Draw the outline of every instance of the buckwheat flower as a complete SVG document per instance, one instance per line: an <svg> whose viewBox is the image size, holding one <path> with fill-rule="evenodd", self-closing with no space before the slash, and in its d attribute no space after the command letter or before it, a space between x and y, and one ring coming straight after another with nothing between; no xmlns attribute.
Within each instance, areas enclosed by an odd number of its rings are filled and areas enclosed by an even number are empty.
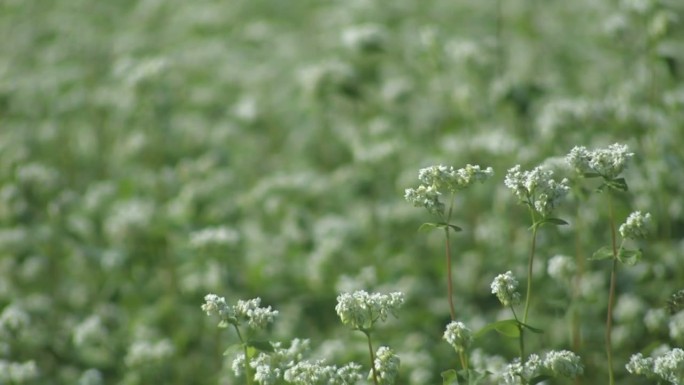
<svg viewBox="0 0 684 385"><path fill-rule="evenodd" d="M215 245L219 246L226 245L232 245L238 242L239 238L239 233L233 229L228 228L224 226L212 227L203 229L190 234L190 245L194 247L199 248Z"/></svg>
<svg viewBox="0 0 684 385"><path fill-rule="evenodd" d="M518 357L514 361L505 366L502 375L505 385L523 385L522 379L524 368Z"/></svg>
<svg viewBox="0 0 684 385"><path fill-rule="evenodd" d="M278 313L276 310L271 310L271 306L264 308L260 307L260 298L257 298L246 301L239 300L235 308L236 317L246 319L250 328L257 329L265 329L267 325L273 322Z"/></svg>
<svg viewBox="0 0 684 385"><path fill-rule="evenodd" d="M173 344L167 338L156 342L146 341L136 341L131 344L124 359L126 365L131 367L140 366L152 363L158 363L171 357L175 351Z"/></svg>
<svg viewBox="0 0 684 385"><path fill-rule="evenodd" d="M332 384L335 385L345 385L354 384L358 382L362 379L362 375L360 374L362 367L361 365L352 362L338 369L337 370L335 380Z"/></svg>
<svg viewBox="0 0 684 385"><path fill-rule="evenodd" d="M382 51L385 44L386 37L386 33L380 26L367 24L365 25L356 26L345 29L342 34L342 41L344 45L351 49L361 53L369 53Z"/></svg>
<svg viewBox="0 0 684 385"><path fill-rule="evenodd" d="M462 322L453 321L448 324L444 333L443 338L458 352L462 352L466 351L473 341L473 337L472 330L465 326Z"/></svg>
<svg viewBox="0 0 684 385"><path fill-rule="evenodd" d="M232 307L228 306L226 302L224 297L220 297L214 294L207 294L204 299L205 299L205 304L202 305L201 308L208 316L215 315L213 314L219 315L222 319L233 318L235 317L235 313Z"/></svg>
<svg viewBox="0 0 684 385"><path fill-rule="evenodd" d="M643 320L644 324L649 332L654 333L658 333L667 330L669 317L666 310L662 308L658 308L654 309L649 309L646 313Z"/></svg>
<svg viewBox="0 0 684 385"><path fill-rule="evenodd" d="M353 380L358 381L360 378L359 372L353 373L361 367L353 363L340 370L335 365L325 365L325 361L319 360L314 362L306 361L299 362L285 371L284 378L289 383L297 385L341 385L346 383L342 380ZM339 375L341 373L344 378Z"/></svg>
<svg viewBox="0 0 684 385"><path fill-rule="evenodd" d="M544 169L543 167L539 166L530 171L522 171L520 165L516 165L507 172L504 182L505 186L512 190L519 201L528 205L543 217L548 217L559 202L569 192L568 179L563 179L559 182L553 179L553 171Z"/></svg>
<svg viewBox="0 0 684 385"><path fill-rule="evenodd" d="M436 165L419 170L419 180L423 183L416 189L410 188L405 190L405 199L417 207L425 207L430 213L441 215L444 213L444 205L440 200L440 196L447 193L453 194L458 191L466 188L477 182L482 182L494 175L491 166L484 170L478 165L472 165L468 164L463 168L457 170L450 166Z"/></svg>
<svg viewBox="0 0 684 385"><path fill-rule="evenodd" d="M680 385L684 379L684 350L679 348L675 348L670 351L654 359L654 373L663 379L676 385Z"/></svg>
<svg viewBox="0 0 684 385"><path fill-rule="evenodd" d="M681 343L684 342L684 311L680 311L673 315L670 319L668 324L669 330L669 335L672 339Z"/></svg>
<svg viewBox="0 0 684 385"><path fill-rule="evenodd" d="M505 306L517 305L520 301L520 293L517 292L518 286L518 282L513 275L511 271L507 271L506 273L497 275L491 285L492 293L496 295L500 302Z"/></svg>
<svg viewBox="0 0 684 385"><path fill-rule="evenodd" d="M78 381L78 385L100 385L104 384L104 381L102 373L99 370L91 368L83 372Z"/></svg>
<svg viewBox="0 0 684 385"><path fill-rule="evenodd" d="M255 357L250 360L250 365L254 370L254 375L255 381L262 385L275 385L281 382L285 371L303 359L303 354L310 349L310 344L308 340L293 339L288 348L282 348L281 343L277 342L273 343L273 352L267 353L260 353ZM233 362L234 365L244 365L244 353L237 362ZM238 376L242 374L243 367L237 368L233 367L234 371L237 369Z"/></svg>
<svg viewBox="0 0 684 385"><path fill-rule="evenodd" d="M5 333L15 333L27 327L30 322L30 318L28 314L20 307L16 305L9 305L4 309L0 315L0 334Z"/></svg>
<svg viewBox="0 0 684 385"><path fill-rule="evenodd" d="M272 310L270 306L265 308L260 307L260 298L251 299L247 301L239 300L236 306L228 306L224 298L211 293L205 296L205 303L201 308L210 316L214 314L218 315L222 318L219 327L226 327L230 324L237 326L243 321L247 321L248 326L253 329L264 329L269 324L273 322L278 313L276 310Z"/></svg>
<svg viewBox="0 0 684 385"><path fill-rule="evenodd" d="M626 364L626 368L629 373L639 375L650 377L654 376L655 374L653 370L654 364L654 359L650 357L645 357L640 353L632 355L628 364Z"/></svg>
<svg viewBox="0 0 684 385"><path fill-rule="evenodd" d="M444 213L445 207L443 203L439 199L441 193L435 188L431 186L427 187L422 185L415 189L408 187L405 191L405 199L416 207L424 207L432 214L440 215Z"/></svg>
<svg viewBox="0 0 684 385"><path fill-rule="evenodd" d="M37 379L39 375L39 371L36 363L32 360L21 363L8 361L4 360L0 360L0 383L19 384L31 382Z"/></svg>
<svg viewBox="0 0 684 385"><path fill-rule="evenodd" d="M400 361L399 357L389 348L385 346L382 346L377 350L374 362L374 366L378 376L378 384L385 385L393 385L397 376L399 371ZM369 379L372 378L372 370L369 375Z"/></svg>
<svg viewBox="0 0 684 385"><path fill-rule="evenodd" d="M556 280L566 281L570 281L574 277L576 270L576 265L574 259L571 257L563 255L556 255L548 260L547 272L550 276Z"/></svg>
<svg viewBox="0 0 684 385"><path fill-rule="evenodd" d="M628 152L628 146L615 143L604 148L589 151L584 146L574 147L566 157L566 162L579 173L594 173L599 175L608 180L614 179L626 169L629 160L635 154Z"/></svg>
<svg viewBox="0 0 684 385"><path fill-rule="evenodd" d="M624 224L619 227L619 232L623 238L634 239L634 240L646 238L648 234L651 221L651 214L649 213L644 214L640 211L635 211L629 215Z"/></svg>
<svg viewBox="0 0 684 385"><path fill-rule="evenodd" d="M570 378L574 378L583 373L583 367L579 356L572 352L565 350L561 351L553 351L546 353L543 362L544 367L555 376L562 376Z"/></svg>
<svg viewBox="0 0 684 385"><path fill-rule="evenodd" d="M395 292L388 295L377 293L370 294L362 290L351 293L346 293L340 294L337 298L338 303L335 309L343 324L352 326L354 329L367 330L378 320L384 321L390 313L396 316L396 311L404 304L404 295L400 292Z"/></svg>

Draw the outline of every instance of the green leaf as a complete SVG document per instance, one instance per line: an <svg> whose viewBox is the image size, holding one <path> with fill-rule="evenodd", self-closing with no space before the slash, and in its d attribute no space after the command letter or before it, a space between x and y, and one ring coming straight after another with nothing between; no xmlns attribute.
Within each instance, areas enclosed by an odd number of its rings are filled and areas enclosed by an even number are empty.
<svg viewBox="0 0 684 385"><path fill-rule="evenodd" d="M270 341L254 340L248 340L246 344L251 347L263 352L274 352L274 350L273 346Z"/></svg>
<svg viewBox="0 0 684 385"><path fill-rule="evenodd" d="M467 385L477 385L490 373L486 371L482 372L471 369L466 370L462 370L458 372L462 377L467 379Z"/></svg>
<svg viewBox="0 0 684 385"><path fill-rule="evenodd" d="M542 221L544 223L550 223L556 225L568 225L568 222L562 219L558 218L547 218Z"/></svg>
<svg viewBox="0 0 684 385"><path fill-rule="evenodd" d="M582 175L586 178L593 178L600 177L601 175L597 173L589 172L585 173Z"/></svg>
<svg viewBox="0 0 684 385"><path fill-rule="evenodd" d="M242 345L240 344L232 344L223 352L223 356L232 356L236 354L241 350L242 350Z"/></svg>
<svg viewBox="0 0 684 385"><path fill-rule="evenodd" d="M549 379L554 378L548 375L540 375L529 380L529 385L534 385Z"/></svg>
<svg viewBox="0 0 684 385"><path fill-rule="evenodd" d="M524 323L520 322L520 325L525 328L529 330L534 333L541 334L545 333L543 329L536 328Z"/></svg>
<svg viewBox="0 0 684 385"><path fill-rule="evenodd" d="M611 248L606 246L604 246L595 252L592 256L587 259L592 260L597 260L612 259L613 257L613 253Z"/></svg>
<svg viewBox="0 0 684 385"><path fill-rule="evenodd" d="M443 385L459 385L458 377L457 373L454 369L451 369L444 371L440 374L443 379Z"/></svg>
<svg viewBox="0 0 684 385"><path fill-rule="evenodd" d="M634 265L641 260L642 256L641 250L621 249L618 255L618 260L622 263L629 266L633 266Z"/></svg>
<svg viewBox="0 0 684 385"><path fill-rule="evenodd" d="M520 327L518 321L514 319L509 319L507 320L503 320L488 324L476 333L475 333L474 337L477 338L493 330L494 330L503 335L508 337L515 338L519 337L520 333Z"/></svg>
<svg viewBox="0 0 684 385"><path fill-rule="evenodd" d="M606 185L610 188L614 190L623 191L625 192L628 191L628 187L625 179L623 178L619 178L611 180L605 182Z"/></svg>
<svg viewBox="0 0 684 385"><path fill-rule="evenodd" d="M427 222L429 223L423 223L418 229L418 231L423 232L431 231L432 230L438 227L438 225L437 223L433 223Z"/></svg>
<svg viewBox="0 0 684 385"><path fill-rule="evenodd" d="M463 229L455 225L451 224L447 224L447 226L456 232L461 232L462 230Z"/></svg>

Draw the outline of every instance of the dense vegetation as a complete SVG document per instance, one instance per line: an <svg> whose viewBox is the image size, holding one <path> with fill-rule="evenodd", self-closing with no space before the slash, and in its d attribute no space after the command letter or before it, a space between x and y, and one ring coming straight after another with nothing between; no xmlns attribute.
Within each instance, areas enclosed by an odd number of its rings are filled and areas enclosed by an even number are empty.
<svg viewBox="0 0 684 385"><path fill-rule="evenodd" d="M538 232L530 323L545 331L528 337L527 352L569 349L580 355L585 369L576 384L606 383L608 374L604 338L612 263L587 259L611 241L608 204L591 183L582 183L562 159L576 145L593 149L623 142L634 155L622 175L630 189L615 193L613 204L616 227L636 210L652 213L653 225L648 239L631 244L643 250L641 262L618 268L612 339L615 380L620 384L654 383L625 370L631 355L684 346L684 314L672 294L684 288L684 3L675 0L571 1L500 0L346 1L213 0L69 1L5 0L0 1L0 246L0 369L0 383L71 384L230 384L236 381L231 366L235 355L221 355L238 338L200 310L206 293L224 296L230 303L257 297L280 312L267 336L286 345L294 338L310 338L311 356L341 366L353 360L370 370L364 337L339 321L335 309L338 294L358 290L405 293L404 306L373 332L402 359L397 384L441 384L440 372L459 366L459 357L442 337L450 318L442 232L417 232L420 225L435 218L404 200L405 189L419 186L418 169L433 165L493 167L493 177L456 193L451 222L464 231L451 234L454 305L458 319L474 330L511 315L489 288L496 276L510 270L519 279L524 297L531 237L529 212L503 183L508 170L518 164L527 171L542 163L573 186L554 214L570 225L542 227ZM495 371L518 355L518 340L490 333L474 340L469 358ZM557 254L571 257L579 273L565 283L547 274L548 261Z"/></svg>

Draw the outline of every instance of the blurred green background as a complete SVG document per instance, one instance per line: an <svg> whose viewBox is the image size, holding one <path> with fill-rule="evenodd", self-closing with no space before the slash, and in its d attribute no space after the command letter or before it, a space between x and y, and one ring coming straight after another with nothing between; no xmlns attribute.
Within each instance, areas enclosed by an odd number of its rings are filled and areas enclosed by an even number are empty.
<svg viewBox="0 0 684 385"><path fill-rule="evenodd" d="M405 291L408 300L398 319L380 327L377 343L391 345L402 359L401 384L439 384L439 373L456 365L456 355L440 337L449 318L441 233L417 233L419 225L434 218L403 200L404 189L418 185L417 170L432 164L493 166L496 177L457 196L454 222L465 229L453 238L456 307L460 319L474 329L507 316L488 287L495 275L511 270L524 282L530 235L528 215L502 183L507 169L520 163L526 170L543 163L567 173L559 164L572 147L627 143L636 156L625 176L631 189L617 203L618 222L637 209L652 212L656 223L653 238L643 244L644 262L620 271L614 337L618 384L639 384L643 380L626 376L624 365L631 354L665 344L683 346L682 325L659 313L671 293L684 287L684 81L684 4L678 1L398 0L394 1L234 0L48 1L0 0L0 361L4 365L34 362L37 375L16 376L1 383L74 384L232 384L231 358L221 354L236 338L199 310L205 294L212 292L234 301L256 297L280 311L271 339L311 338L313 358L366 363L363 335L342 328L334 311L336 294L348 290ZM593 384L606 379L603 334L608 288L608 263L582 261L610 240L604 196L593 195L585 201L573 196L559 211L571 226L541 230L531 320L547 332L529 343L532 350L572 348L584 358L586 376L578 383ZM492 334L476 342L477 356L492 365L515 358L517 342ZM576 256L584 275L575 288L546 275L546 260L557 254Z"/></svg>

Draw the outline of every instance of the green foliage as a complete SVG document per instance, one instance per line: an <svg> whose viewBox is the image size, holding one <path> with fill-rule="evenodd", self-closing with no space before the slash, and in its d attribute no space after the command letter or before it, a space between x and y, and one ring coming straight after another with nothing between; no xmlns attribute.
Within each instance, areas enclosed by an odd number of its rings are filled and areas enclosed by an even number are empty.
<svg viewBox="0 0 684 385"><path fill-rule="evenodd" d="M235 383L231 354L220 354L238 340L232 328L221 329L198 308L205 293L225 293L231 301L258 296L281 311L280 319L268 332L270 342L310 337L320 349L312 355L334 362L367 362L368 350L335 318L334 303L338 293L357 289L406 292L403 314L373 336L393 347L402 360L398 383L419 385L441 382L440 371L454 367L454 352L439 336L447 318L443 234L416 234L416 226L432 218L403 200L404 189L415 185L416 170L431 164L483 164L495 169L492 179L459 192L454 198L454 223L432 224L461 232L453 241L454 302L461 320L477 329L501 317L501 306L487 289L494 275L510 269L521 277L529 250L529 218L502 184L509 167L543 164L560 177L573 177L556 159L576 145L599 147L616 142L627 143L635 155L622 180L588 179L586 190L609 187L618 219L636 208L653 213L654 231L644 252L620 251L619 260L638 265L619 270L617 304L625 292L639 299L616 310L614 348L617 384L637 384L623 368L633 353L652 345L683 346L675 318L647 317L656 310L682 311L681 297L667 297L684 283L680 236L684 231L683 146L684 142L683 9L679 1L564 2L498 1L242 1L70 1L8 0L0 2L0 246L0 365L24 376L0 377L0 382L47 384L198 384ZM609 284L602 263L584 263L591 251L607 243L606 208L599 197L578 198L573 191L555 214L571 225L543 227L537 247L531 324L544 327L543 338L528 332L527 352L571 347L585 360L584 384L603 383L606 363L594 341L602 341ZM490 333L478 339L475 347L493 374L519 354L516 342ZM569 287L546 275L547 258L562 253L576 260L578 276ZM265 342L247 342L255 356L269 348ZM574 326L580 331L575 341L567 334Z"/></svg>

